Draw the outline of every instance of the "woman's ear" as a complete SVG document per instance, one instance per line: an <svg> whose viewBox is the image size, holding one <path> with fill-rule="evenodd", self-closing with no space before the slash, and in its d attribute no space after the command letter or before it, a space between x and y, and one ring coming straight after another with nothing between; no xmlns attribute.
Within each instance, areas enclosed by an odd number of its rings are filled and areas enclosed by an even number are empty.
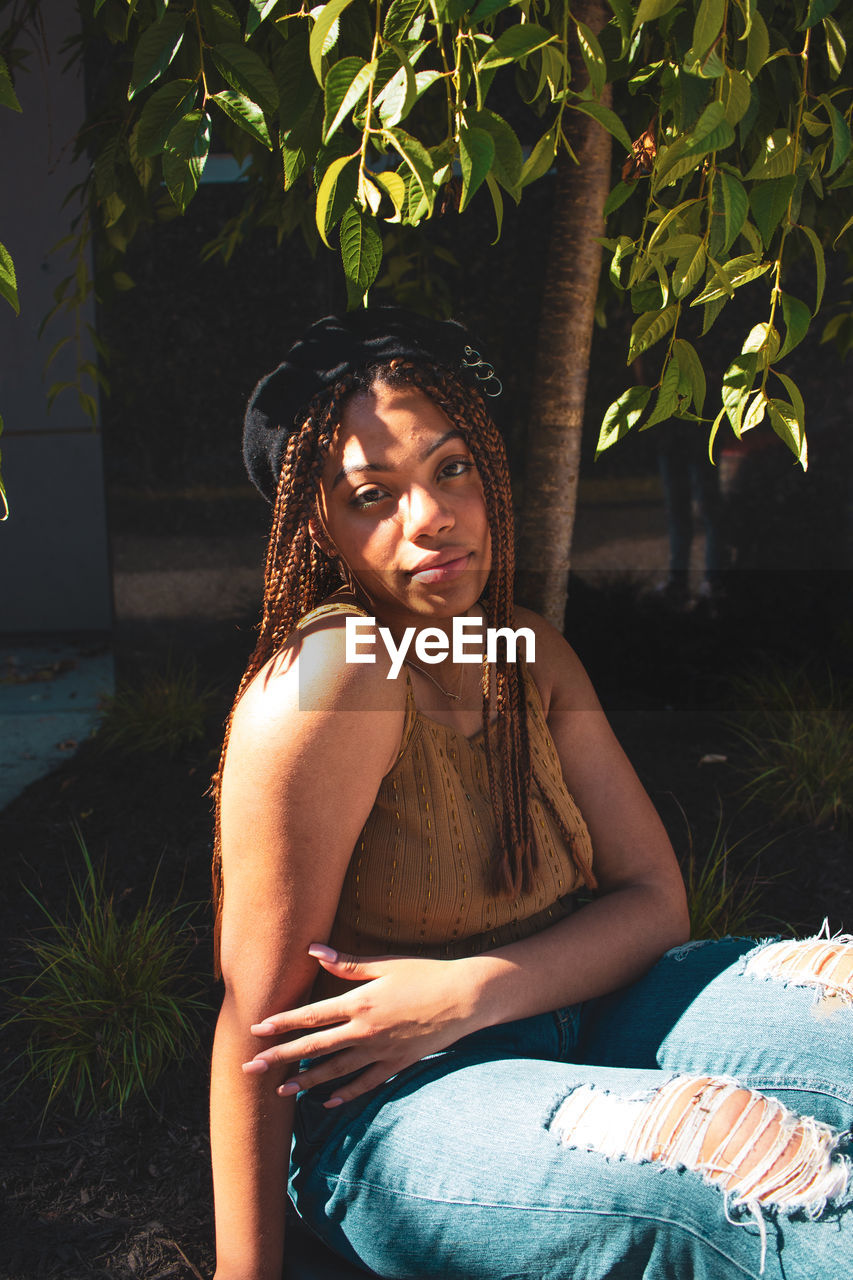
<svg viewBox="0 0 853 1280"><path fill-rule="evenodd" d="M328 534L322 521L318 515L313 515L309 517L308 525L310 537L319 550L332 559L338 559L338 551Z"/></svg>

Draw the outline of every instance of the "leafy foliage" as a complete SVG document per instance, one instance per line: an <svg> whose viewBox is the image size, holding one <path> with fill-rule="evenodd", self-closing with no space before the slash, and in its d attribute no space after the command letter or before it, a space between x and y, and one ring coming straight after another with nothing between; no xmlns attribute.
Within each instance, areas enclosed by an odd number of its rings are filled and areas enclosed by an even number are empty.
<svg viewBox="0 0 853 1280"><path fill-rule="evenodd" d="M25 1033L28 1074L43 1078L48 1088L46 1107L62 1095L69 1094L75 1110L120 1111L139 1092L146 1096L165 1066L197 1044L196 1016L204 1006L197 983L187 973L192 941L187 908L178 905L159 907L154 902L154 882L144 905L129 919L105 888L103 870L96 870L80 833L76 833L84 864L83 878L72 880L70 905L65 919L53 914L31 894L46 920L46 933L28 943L34 970L11 982L12 1021Z"/></svg>
<svg viewBox="0 0 853 1280"><path fill-rule="evenodd" d="M696 851L689 825L687 852L681 863L690 919L690 935L692 939L718 939L728 935L748 934L755 931L760 919L762 892L768 882L767 876L759 877L757 863L771 842L765 844L746 858L735 854L745 839L730 842L729 829L724 828L721 813L710 845L703 855ZM781 873L775 873L769 880L777 879Z"/></svg>
<svg viewBox="0 0 853 1280"><path fill-rule="evenodd" d="M801 821L820 825L846 826L853 811L853 737L851 733L851 698L828 677L823 689L802 670L789 672L778 666L770 666L733 681L732 695L736 711L729 721L744 748L742 770L747 779L745 791L767 803L780 822Z"/></svg>
<svg viewBox="0 0 853 1280"><path fill-rule="evenodd" d="M126 685L105 700L101 722L98 731L98 740L105 749L131 753L161 753L173 755L204 736L206 716L211 702L211 691L199 689L197 672L191 665L180 668L151 673L137 684Z"/></svg>
<svg viewBox="0 0 853 1280"><path fill-rule="evenodd" d="M725 422L737 436L766 420L805 468L807 455L803 399L779 363L803 340L822 302L826 246L843 244L852 225L853 91L847 54L853 16L830 0L608 0L610 20L598 34L563 0L331 0L310 9L287 0L90 0L83 3L85 41L105 37L116 46L112 81L84 135L95 161L87 189L113 253L119 256L144 220L186 210L195 195L213 144L226 148L243 165L246 205L212 248L227 257L254 225L273 226L280 238L300 228L310 241L337 242L352 306L365 298L381 270L384 240L453 206L464 212L476 200L491 200L499 233L505 196L518 203L525 187L543 177L567 142L567 122L574 111L593 117L630 155L607 203L611 281L630 296L636 314L627 361L665 343L656 383L621 393L604 416L598 450L671 416L704 423L705 381L698 349L684 334L686 314L700 313L704 338L739 289L767 290L767 319L751 330L724 378L722 406L710 426L710 445ZM815 296L804 301L783 286L789 262L803 252L814 258ZM845 349L853 345L853 315L847 307L830 321L831 337ZM59 286L58 306L73 306L85 284L73 277ZM14 88L0 65L0 102L15 109ZM588 76L572 81L569 53L577 48ZM13 281L0 253L0 289L12 300ZM133 284L113 263L112 284L123 289Z"/></svg>

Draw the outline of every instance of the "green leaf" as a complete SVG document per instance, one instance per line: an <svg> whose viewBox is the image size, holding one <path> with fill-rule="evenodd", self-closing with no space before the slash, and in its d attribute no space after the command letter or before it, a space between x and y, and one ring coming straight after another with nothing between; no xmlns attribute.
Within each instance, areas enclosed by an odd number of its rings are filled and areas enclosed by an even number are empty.
<svg viewBox="0 0 853 1280"><path fill-rule="evenodd" d="M556 38L554 34L533 23L524 23L508 28L489 47L479 62L478 69L483 70L496 68L522 59L531 53L549 43Z"/></svg>
<svg viewBox="0 0 853 1280"><path fill-rule="evenodd" d="M402 212L406 194L405 180L397 173L391 170L372 175L375 182L391 199L398 217Z"/></svg>
<svg viewBox="0 0 853 1280"><path fill-rule="evenodd" d="M347 57L334 64L329 70L324 87L325 111L323 130L323 142L327 143L339 126L367 92L370 83L376 71L376 59L367 64L359 57Z"/></svg>
<svg viewBox="0 0 853 1280"><path fill-rule="evenodd" d="M468 128L464 126L459 130L460 160L463 187L460 205L460 212L464 210L492 167L495 155L495 146L492 136L482 128Z"/></svg>
<svg viewBox="0 0 853 1280"><path fill-rule="evenodd" d="M799 225L798 229L805 234L812 248L815 257L816 269L816 300L812 314L816 315L821 306L826 280L826 270L824 250L820 240L814 230L808 226Z"/></svg>
<svg viewBox="0 0 853 1280"><path fill-rule="evenodd" d="M142 157L151 157L159 154L163 149L167 138L177 123L184 117L194 104L198 89L196 82L188 79L173 80L158 88L146 103L140 116L136 133L138 154Z"/></svg>
<svg viewBox="0 0 853 1280"><path fill-rule="evenodd" d="M327 247L331 247L328 238L329 232L342 215L344 209L351 204L356 192L358 151L350 155L339 157L332 161L324 173L317 192L316 211L316 224L321 238Z"/></svg>
<svg viewBox="0 0 853 1280"><path fill-rule="evenodd" d="M112 273L112 280L113 284L118 291L123 292L129 291L136 287L133 279L126 272L120 271L116 271Z"/></svg>
<svg viewBox="0 0 853 1280"><path fill-rule="evenodd" d="M774 263L768 262L757 263L752 255L744 255L731 260L719 269L722 279L717 277L709 282L705 289L691 302L691 306L700 305L725 296L731 296L732 291L758 278L769 270Z"/></svg>
<svg viewBox="0 0 853 1280"><path fill-rule="evenodd" d="M748 199L746 191L741 182L732 174L725 170L718 170L714 176L712 188L712 207L709 252L716 258L727 252L742 229L748 210Z"/></svg>
<svg viewBox="0 0 853 1280"><path fill-rule="evenodd" d="M522 188L544 176L550 169L555 159L557 142L557 127L555 124L538 140L524 164L521 173L520 184ZM605 215L610 211L605 208Z"/></svg>
<svg viewBox="0 0 853 1280"><path fill-rule="evenodd" d="M803 398L797 386L790 377L774 369L772 372L783 384L788 392L790 402L793 408L798 421L803 424L805 420L805 408Z"/></svg>
<svg viewBox="0 0 853 1280"><path fill-rule="evenodd" d="M632 152L632 142L622 122L616 114L602 103L588 100L574 100L570 99L567 104L571 109L579 111L593 118L621 143L627 152Z"/></svg>
<svg viewBox="0 0 853 1280"><path fill-rule="evenodd" d="M658 423L670 419L677 410L679 401L678 392L680 378L679 369L675 361L670 360L663 375L655 406L650 416L641 429L645 430Z"/></svg>
<svg viewBox="0 0 853 1280"><path fill-rule="evenodd" d="M751 392L758 366L758 357L756 353L748 353L740 355L734 359L724 374L722 388L723 405L736 436L740 439L742 427L742 420L747 401Z"/></svg>
<svg viewBox="0 0 853 1280"><path fill-rule="evenodd" d="M257 105L244 96L232 90L224 90L212 96L211 100L216 103L225 114L246 133L265 146L268 150L272 150L273 146L263 113Z"/></svg>
<svg viewBox="0 0 853 1280"><path fill-rule="evenodd" d="M841 72L846 58L846 42L843 32L835 21L829 17L824 17L823 22L827 56L832 79L837 79Z"/></svg>
<svg viewBox="0 0 853 1280"><path fill-rule="evenodd" d="M821 94L819 100L826 110L832 128L833 146L833 152L831 164L826 173L828 177L842 165L849 155L853 146L850 130L846 120L832 103L827 94Z"/></svg>
<svg viewBox="0 0 853 1280"><path fill-rule="evenodd" d="M496 244L500 238L503 220L503 199L500 188L495 178L491 173L487 173L485 181L491 196L496 219L496 235L492 245Z"/></svg>
<svg viewBox="0 0 853 1280"><path fill-rule="evenodd" d="M320 92L311 76L312 93L308 103L296 120L291 120L291 126L281 136L281 145L284 169L284 190L290 190L309 162L315 158L321 144L322 128L322 104Z"/></svg>
<svg viewBox="0 0 853 1280"><path fill-rule="evenodd" d="M254 51L239 43L224 43L213 47L213 58L217 69L232 89L245 96L272 115L277 111L279 103L278 90L272 74L263 60Z"/></svg>
<svg viewBox="0 0 853 1280"><path fill-rule="evenodd" d="M845 223L833 241L833 248L837 246L839 242L845 234L853 225L853 215Z"/></svg>
<svg viewBox="0 0 853 1280"><path fill-rule="evenodd" d="M634 324L631 331L627 364L631 363L637 356L647 350L663 337L674 325L678 312L677 305L670 305L662 311L651 311L640 316Z"/></svg>
<svg viewBox="0 0 853 1280"><path fill-rule="evenodd" d="M749 81L742 73L730 68L726 68L722 89L722 98L726 120L733 126L740 122L750 106L751 98L751 89Z"/></svg>
<svg viewBox="0 0 853 1280"><path fill-rule="evenodd" d="M691 343L677 337L673 343L673 358L677 361L680 371L688 379L691 389L691 397L696 413L701 416L703 411L706 394L706 380L705 373L698 355Z"/></svg>
<svg viewBox="0 0 853 1280"><path fill-rule="evenodd" d="M413 176L427 205L427 210L431 214L435 198L434 167L432 158L421 142L400 128L394 127L386 130L384 134L398 152Z"/></svg>
<svg viewBox="0 0 853 1280"><path fill-rule="evenodd" d="M515 133L506 121L498 113L488 110L467 113L467 121L470 126L485 130L491 137L494 144L494 157L491 168L495 178L513 197L517 203L520 197L520 185L524 162L521 145Z"/></svg>
<svg viewBox="0 0 853 1280"><path fill-rule="evenodd" d="M0 104L18 112L22 111L21 105L18 99L13 86L6 62L0 56Z"/></svg>
<svg viewBox="0 0 853 1280"><path fill-rule="evenodd" d="M186 23L187 13L169 10L160 21L145 29L136 45L127 97L129 101L138 93L159 78L172 62L182 42Z"/></svg>
<svg viewBox="0 0 853 1280"><path fill-rule="evenodd" d="M766 139L763 153L745 176L747 180L767 180L787 176L793 173L796 159L794 139L786 129L779 129Z"/></svg>
<svg viewBox="0 0 853 1280"><path fill-rule="evenodd" d="M246 38L250 37L273 10L279 0L250 0L250 7L246 22Z"/></svg>
<svg viewBox="0 0 853 1280"><path fill-rule="evenodd" d="M718 298L704 304L703 309L703 320L701 334L704 337L710 330L722 310L725 306L728 300L728 295L724 294Z"/></svg>
<svg viewBox="0 0 853 1280"><path fill-rule="evenodd" d="M770 44L768 29L762 15L755 9L752 15L752 22L747 41L747 51L745 65L745 69L750 79L754 80L766 62L769 54Z"/></svg>
<svg viewBox="0 0 853 1280"><path fill-rule="evenodd" d="M607 74L606 62L600 44L591 29L582 22L575 22L581 52L596 98L600 96L606 82Z"/></svg>
<svg viewBox="0 0 853 1280"><path fill-rule="evenodd" d="M801 25L801 29L809 28L815 25L829 14L833 12L841 0L809 0L808 8L805 20Z"/></svg>
<svg viewBox="0 0 853 1280"><path fill-rule="evenodd" d="M331 0L320 11L312 29L309 41L309 53L311 65L318 83L323 87L322 61L323 55L326 50L326 42L336 21L352 0Z"/></svg>
<svg viewBox="0 0 853 1280"><path fill-rule="evenodd" d="M782 359L802 341L808 331L811 317L811 312L807 305L792 295L781 292L781 302L784 322L786 327L785 339L777 358Z"/></svg>
<svg viewBox="0 0 853 1280"><path fill-rule="evenodd" d="M627 260L635 252L636 246L631 237L624 235L618 238L614 248L614 252L609 271L610 279L617 288L621 289L625 287L622 282L621 275L623 260Z"/></svg>
<svg viewBox="0 0 853 1280"><path fill-rule="evenodd" d="M720 101L714 101L705 108L686 140L686 152L691 155L702 155L729 146L734 140L734 130L726 118L725 105Z"/></svg>
<svg viewBox="0 0 853 1280"><path fill-rule="evenodd" d="M626 391L608 407L604 415L596 448L596 458L603 452L625 436L632 427L639 421L651 395L651 389L646 386L635 385Z"/></svg>
<svg viewBox="0 0 853 1280"><path fill-rule="evenodd" d="M194 111L187 114L172 130L167 138L163 160L163 176L171 198L181 213L185 211L196 191L209 151L211 131L209 117L200 111Z"/></svg>
<svg viewBox="0 0 853 1280"><path fill-rule="evenodd" d="M680 256L677 261L672 276L673 292L678 299L684 296L698 283L704 269L706 257L704 242L698 237L694 237L695 244Z"/></svg>
<svg viewBox="0 0 853 1280"><path fill-rule="evenodd" d="M643 24L665 15L678 4L679 0L641 0L633 23L632 34Z"/></svg>
<svg viewBox="0 0 853 1280"><path fill-rule="evenodd" d="M398 41L403 39L408 31L416 14L422 9L422 0L393 0L385 19L383 30L383 34L386 40L393 41Z"/></svg>
<svg viewBox="0 0 853 1280"><path fill-rule="evenodd" d="M792 175L767 181L756 182L749 195L749 202L754 220L760 232L764 246L768 246L776 229L785 215L796 184L796 176Z"/></svg>
<svg viewBox="0 0 853 1280"><path fill-rule="evenodd" d="M16 314L20 314L20 307L15 269L12 258L5 246L0 242L0 293L9 302Z"/></svg>
<svg viewBox="0 0 853 1280"><path fill-rule="evenodd" d="M702 58L716 42L722 28L726 9L726 0L702 0L698 10L694 24L692 40L692 48L694 56L697 60Z"/></svg>
<svg viewBox="0 0 853 1280"><path fill-rule="evenodd" d="M624 57L631 42L631 30L633 15L633 5L632 0L606 0L615 17L621 34L622 41L620 57Z"/></svg>
<svg viewBox="0 0 853 1280"><path fill-rule="evenodd" d="M474 23L481 23L486 19L493 16L497 13L502 12L513 4L518 0L479 0L470 17Z"/></svg>
<svg viewBox="0 0 853 1280"><path fill-rule="evenodd" d="M794 408L785 402L777 399L772 399L767 403L771 424L775 433L784 441L805 471L808 465L807 443L803 423L798 420Z"/></svg>
<svg viewBox="0 0 853 1280"><path fill-rule="evenodd" d="M742 349L743 354L753 352L759 355L759 365L762 369L778 357L781 343L778 332L769 322L763 322L754 326L744 342Z"/></svg>
<svg viewBox="0 0 853 1280"><path fill-rule="evenodd" d="M372 216L351 205L345 212L341 221L340 234L340 250L345 274L363 296L376 279L382 259L382 241Z"/></svg>

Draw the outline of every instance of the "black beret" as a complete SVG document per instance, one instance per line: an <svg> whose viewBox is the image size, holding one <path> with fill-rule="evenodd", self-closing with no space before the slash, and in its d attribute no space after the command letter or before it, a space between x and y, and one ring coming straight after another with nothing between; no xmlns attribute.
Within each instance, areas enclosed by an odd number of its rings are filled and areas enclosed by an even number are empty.
<svg viewBox="0 0 853 1280"><path fill-rule="evenodd" d="M500 384L481 354L482 348L461 324L454 321L439 321L396 307L375 307L320 319L292 346L283 362L258 382L250 398L244 419L243 456L250 479L270 503L274 501L287 440L295 425L299 425L313 397L330 388L346 374L357 374L371 366L399 358L425 362L465 373L488 394L500 391Z"/></svg>

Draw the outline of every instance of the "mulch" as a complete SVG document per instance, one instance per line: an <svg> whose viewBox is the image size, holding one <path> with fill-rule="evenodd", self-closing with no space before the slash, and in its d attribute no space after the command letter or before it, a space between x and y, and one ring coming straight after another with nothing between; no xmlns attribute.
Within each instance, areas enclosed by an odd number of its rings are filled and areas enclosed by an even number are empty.
<svg viewBox="0 0 853 1280"><path fill-rule="evenodd" d="M568 630L601 692L606 710L671 833L677 852L707 847L721 818L729 830L733 865L743 865L765 845L754 866L763 890L751 932L817 932L826 916L834 930L853 931L853 857L844 830L773 827L773 816L756 803L744 806L735 741L723 718L726 673L774 653L790 662L835 660L847 622L816 635L813 604L803 608L801 625L787 613L784 628L737 602L719 613L670 614L658 604L641 604L627 587L595 592L576 584L570 606ZM196 943L192 967L204 987L210 1011L200 1019L201 1049L169 1067L146 1098L133 1100L121 1115L75 1116L65 1101L45 1110L44 1088L37 1080L22 1080L21 1031L7 1024L0 1046L0 1143L4 1152L0 1189L0 1279L5 1280L133 1280L187 1280L211 1277L214 1264L207 1122L207 1073L218 990L210 976L210 927L205 906L196 915ZM194 644L202 678L220 682L206 739L175 757L122 757L89 741L55 773L33 785L2 813L4 854L0 868L0 941L3 975L14 978L26 963L25 939L44 923L28 889L48 907L61 912L67 899L69 869L78 874L81 862L72 826L78 825L96 861L103 858L109 884L127 912L144 903L153 874L162 900L206 903L212 817L206 786L215 765L221 724L246 646L245 632L231 654Z"/></svg>

